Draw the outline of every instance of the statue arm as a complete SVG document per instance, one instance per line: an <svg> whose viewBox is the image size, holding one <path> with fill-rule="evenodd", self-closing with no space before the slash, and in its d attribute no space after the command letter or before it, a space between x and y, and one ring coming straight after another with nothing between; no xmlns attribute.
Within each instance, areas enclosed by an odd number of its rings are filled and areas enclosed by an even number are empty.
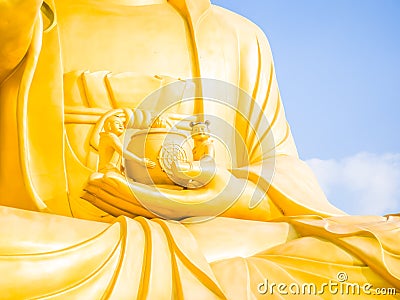
<svg viewBox="0 0 400 300"><path fill-rule="evenodd" d="M110 143L111 143L114 150L122 157L129 160L133 160L140 164L141 164L149 168L154 168L156 164L152 161L147 158L141 158L136 155L128 150L127 149L123 149L123 146L121 142L116 135L111 135L110 138Z"/></svg>
<svg viewBox="0 0 400 300"><path fill-rule="evenodd" d="M112 134L109 137L109 141L114 150L122 157L123 156L128 159L133 160L139 163L141 162L141 159L137 156L129 151L123 149L122 143L120 141L116 135Z"/></svg>
<svg viewBox="0 0 400 300"><path fill-rule="evenodd" d="M258 138L249 129L241 134L247 138L247 147L250 152L249 163L231 171L237 178L248 178L262 190L266 191L270 199L282 210L285 215L316 214L326 216L343 214L343 212L331 205L326 198L315 177L311 170L304 162L299 159L290 128L287 122L278 87L272 55L267 39L262 31L256 27L256 35L243 34L242 40L247 39L244 43L249 46L244 47L241 54L241 60L246 62L247 70L246 75L241 78L241 88L248 92L254 100L256 108L246 113L246 108L241 108L250 120L261 120L254 123ZM254 31L254 25L250 24Z"/></svg>
<svg viewBox="0 0 400 300"><path fill-rule="evenodd" d="M0 2L0 74L0 83L17 67L24 57L29 47L33 35L34 27L40 12L41 0L27 0L23 1L17 0L6 0Z"/></svg>
<svg viewBox="0 0 400 300"><path fill-rule="evenodd" d="M238 100L237 106L239 111L251 121L251 126L239 117L235 127L245 142L246 149L236 149L238 153L250 153L249 157L237 162L237 166L230 171L217 166L214 178L206 186L196 189L187 189L182 191L168 190L159 191L153 187L131 182L126 194L125 201L116 202L105 194L103 199L91 197L86 198L96 206L107 211L107 205L117 206L120 210L127 210L135 213L135 208L142 205L137 199L152 199L151 204L157 214L168 218L177 219L193 216L222 215L228 217L261 220L268 220L284 215L317 214L323 216L344 214L329 203L309 167L299 159L281 101L270 48L267 40L262 31L242 17L228 13L224 9L220 15L216 7L217 17L230 26L237 26L231 30L237 33L240 44L240 74L239 87L253 97L251 102ZM93 195L100 195L98 190L102 186L116 186L115 194L125 184L116 179L107 176L93 191L86 190ZM131 202L135 205L131 211L127 206ZM168 202L161 195L167 195ZM238 160L242 155L236 155Z"/></svg>

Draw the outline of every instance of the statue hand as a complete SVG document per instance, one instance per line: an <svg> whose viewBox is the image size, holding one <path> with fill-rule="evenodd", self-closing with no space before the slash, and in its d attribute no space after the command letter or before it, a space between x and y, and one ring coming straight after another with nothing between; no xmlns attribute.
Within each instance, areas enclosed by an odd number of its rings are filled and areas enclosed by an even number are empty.
<svg viewBox="0 0 400 300"><path fill-rule="evenodd" d="M219 194L224 190L231 175L227 170L220 169L220 171L208 185L194 190L178 190L145 185L128 179L121 175L115 172L109 172L102 176L93 176L85 188L86 193L81 197L104 211L114 216L123 215L131 217L138 215L149 217L153 217L157 215L167 218L178 219L185 217L210 215L214 214L208 207L207 202L214 201ZM213 204L212 207L216 208L217 205Z"/></svg>
<svg viewBox="0 0 400 300"><path fill-rule="evenodd" d="M220 215L230 217L262 220L268 217L268 201L264 201L256 207L249 208L249 201L255 197L261 200L267 200L266 193L247 180L234 177L226 168L216 167L214 176L208 184L195 189L187 189L179 190L150 186L135 182L115 173L108 173L102 177L89 182L85 189L87 193L82 197L97 207L115 216L124 215L131 217L140 215L151 218L157 216L169 219L180 219L189 217L208 216L215 216Z"/></svg>
<svg viewBox="0 0 400 300"><path fill-rule="evenodd" d="M156 167L156 163L151 160L148 158L143 158L142 162L141 160L142 165L148 168L154 168Z"/></svg>
<svg viewBox="0 0 400 300"><path fill-rule="evenodd" d="M206 185L211 182L214 177L216 173L216 164L214 159L210 156L204 156L200 161L186 162L179 162L177 161L172 163L171 168L172 173L171 176L173 181L181 185L190 189L194 189L199 188Z"/></svg>
<svg viewBox="0 0 400 300"><path fill-rule="evenodd" d="M279 215L279 212L275 206L270 200L265 191L249 180L235 177L230 171L223 167L215 166L213 176L209 182L205 185L190 187L183 190L160 188L149 186L134 182L129 183L132 193L145 208L154 214L169 219L181 219L189 217L210 217L219 216L257 220L265 220L270 219L274 216ZM192 181L189 185L199 183ZM256 203L256 205L251 205L251 203Z"/></svg>

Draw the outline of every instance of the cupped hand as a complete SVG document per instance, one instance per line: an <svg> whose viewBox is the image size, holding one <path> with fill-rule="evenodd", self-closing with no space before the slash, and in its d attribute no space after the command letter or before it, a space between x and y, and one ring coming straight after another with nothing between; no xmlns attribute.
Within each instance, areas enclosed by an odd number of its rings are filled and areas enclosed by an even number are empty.
<svg viewBox="0 0 400 300"><path fill-rule="evenodd" d="M101 178L91 181L85 190L93 196L89 199L85 198L93 204L103 210L113 215L117 212L126 212L130 215L144 215L143 210L147 211L146 215L157 216L168 219L179 219L196 216L211 216L219 214L228 208L242 194L242 190L236 179L230 172L223 168L216 168L215 177L206 185L197 189L184 189L180 190L172 189L146 185L133 181L113 172L107 174Z"/></svg>
<svg viewBox="0 0 400 300"><path fill-rule="evenodd" d="M142 163L145 167L150 168L154 168L156 167L156 163L148 158L143 158Z"/></svg>

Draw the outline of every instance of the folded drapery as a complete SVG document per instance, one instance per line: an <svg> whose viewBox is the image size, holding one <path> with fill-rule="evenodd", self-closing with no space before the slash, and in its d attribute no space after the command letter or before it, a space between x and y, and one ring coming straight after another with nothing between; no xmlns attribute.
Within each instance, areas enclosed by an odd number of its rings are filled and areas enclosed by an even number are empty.
<svg viewBox="0 0 400 300"><path fill-rule="evenodd" d="M7 274L0 282L3 299L54 298L70 299L74 297L89 299L247 299L271 297L271 283L288 285L285 292L292 293L308 284L315 285L302 296L308 299L336 299L343 296L339 289L343 283L361 286L360 295L349 291L345 298L362 295L364 299L377 299L377 291L400 286L400 266L398 238L400 217L334 217L325 219L313 216L289 217L267 222L262 222L219 217L205 222L180 222L155 219L118 217L113 224L107 224L2 207L0 211L0 237L2 241L0 267L2 274ZM384 299L398 299L397 295L386 295ZM331 283L331 291L323 285ZM367 284L371 286L366 290L361 289ZM280 294L275 286L275 296Z"/></svg>

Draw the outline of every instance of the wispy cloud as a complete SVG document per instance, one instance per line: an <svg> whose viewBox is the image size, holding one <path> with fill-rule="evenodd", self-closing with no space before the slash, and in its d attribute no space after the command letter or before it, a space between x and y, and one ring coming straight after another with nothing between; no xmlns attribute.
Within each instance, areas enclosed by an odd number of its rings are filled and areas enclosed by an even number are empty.
<svg viewBox="0 0 400 300"><path fill-rule="evenodd" d="M396 154L387 154L379 155L368 153L358 153L358 154L338 160L329 160L311 159L306 161L313 170L317 177L330 202L350 214L373 215L380 215L400 212L400 153Z"/></svg>

